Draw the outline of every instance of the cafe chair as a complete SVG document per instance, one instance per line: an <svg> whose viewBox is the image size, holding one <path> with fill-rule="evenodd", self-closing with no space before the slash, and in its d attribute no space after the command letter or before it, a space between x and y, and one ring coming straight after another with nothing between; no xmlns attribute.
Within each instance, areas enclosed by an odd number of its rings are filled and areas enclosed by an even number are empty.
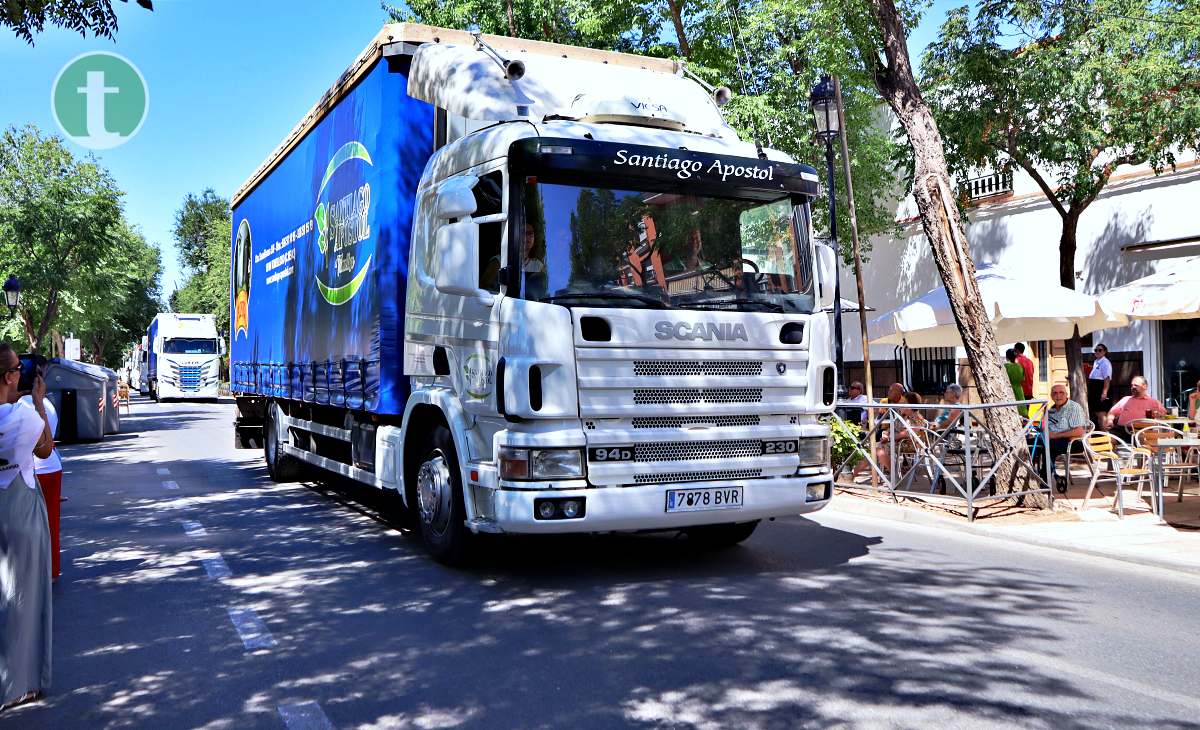
<svg viewBox="0 0 1200 730"><path fill-rule="evenodd" d="M1085 509L1098 480L1102 477L1112 477L1115 483L1118 516L1123 518L1123 488L1128 484L1137 484L1139 499L1144 487L1150 483L1150 459L1152 454L1148 449L1132 447L1120 438L1110 433L1101 433L1093 432L1084 439L1084 447L1093 468L1092 478L1080 509Z"/></svg>
<svg viewBox="0 0 1200 730"><path fill-rule="evenodd" d="M1189 475L1195 479L1200 479L1200 462L1196 458L1197 451L1193 448L1189 448L1185 451L1183 447L1173 446L1159 446L1158 441L1165 439L1186 439L1186 434L1180 430L1161 424L1144 428L1134 435L1134 446L1145 449L1155 456L1161 449L1163 462L1162 466L1164 480L1169 484L1170 477L1177 477L1178 491L1177 501L1183 501L1184 477Z"/></svg>
<svg viewBox="0 0 1200 730"><path fill-rule="evenodd" d="M1083 445L1085 441L1095 430L1095 424L1088 419L1084 425L1084 434L1080 437L1072 439L1068 442L1067 452L1062 455L1065 477L1068 488L1073 487L1073 477L1071 471L1071 466L1074 460L1081 460L1087 466L1089 473L1093 471L1093 467L1087 452ZM1057 470L1057 463L1053 468Z"/></svg>

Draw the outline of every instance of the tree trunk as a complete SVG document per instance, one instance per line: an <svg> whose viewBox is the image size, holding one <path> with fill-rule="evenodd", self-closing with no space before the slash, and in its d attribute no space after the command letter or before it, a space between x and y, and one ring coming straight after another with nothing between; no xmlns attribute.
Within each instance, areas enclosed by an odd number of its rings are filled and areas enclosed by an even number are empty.
<svg viewBox="0 0 1200 730"><path fill-rule="evenodd" d="M1077 248L1077 232L1080 213L1074 210L1069 210L1063 219L1059 248L1059 268L1060 286L1074 290L1076 281L1075 274L1075 260ZM1067 368L1068 372L1067 377L1072 400L1076 401L1090 418L1091 414L1087 397L1087 384L1083 369L1082 340L1076 327L1073 336L1065 341Z"/></svg>
<svg viewBox="0 0 1200 730"><path fill-rule="evenodd" d="M506 0L506 9L510 37L515 37L517 36L515 24L513 4L512 0Z"/></svg>
<svg viewBox="0 0 1200 730"><path fill-rule="evenodd" d="M876 69L875 82L881 95L896 114L908 134L915 158L914 195L923 225L977 384L981 399L985 403L1008 401L1013 398L1011 383L998 358L998 345L978 285L975 268L955 200L952 182L947 169L942 140L935 121L916 84L906 46L906 36L893 0L870 0L881 32L888 67ZM1016 460L1028 460L1020 419L1015 408L996 408L983 411L983 420L988 429L1005 443L1017 444ZM1017 469L1013 459L1008 459L996 471L996 492L1020 491L1031 476L1026 469Z"/></svg>
<svg viewBox="0 0 1200 730"><path fill-rule="evenodd" d="M690 58L690 46L687 40L685 29L682 18L683 3L687 0L667 0L674 28L679 44L680 54L686 58Z"/></svg>

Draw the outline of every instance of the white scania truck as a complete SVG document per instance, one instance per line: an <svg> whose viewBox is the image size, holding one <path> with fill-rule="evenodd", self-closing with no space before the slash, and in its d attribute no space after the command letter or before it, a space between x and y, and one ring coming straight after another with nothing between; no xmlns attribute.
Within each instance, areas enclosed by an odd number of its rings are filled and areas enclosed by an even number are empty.
<svg viewBox="0 0 1200 730"><path fill-rule="evenodd" d="M399 494L433 556L450 562L469 553L477 533L540 533L679 530L707 543L732 544L748 537L761 519L820 510L831 497L829 428L819 419L834 407L835 378L825 304L832 300L832 251L811 240L810 201L820 193L815 170L739 137L725 122L711 92L688 78L678 62L413 25L388 25L234 196L230 350L238 445L262 447L273 479L296 481L322 468Z"/></svg>
<svg viewBox="0 0 1200 730"><path fill-rule="evenodd" d="M224 342L218 334L213 314L159 313L151 322L144 340L144 358L140 376L142 384L140 390L156 400L167 398L180 399L215 399L219 396L220 374L220 358L224 351Z"/></svg>

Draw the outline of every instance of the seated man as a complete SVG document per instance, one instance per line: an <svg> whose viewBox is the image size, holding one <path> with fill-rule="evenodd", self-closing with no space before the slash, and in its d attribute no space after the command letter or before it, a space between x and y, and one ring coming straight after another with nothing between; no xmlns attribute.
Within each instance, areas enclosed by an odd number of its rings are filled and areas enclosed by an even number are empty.
<svg viewBox="0 0 1200 730"><path fill-rule="evenodd" d="M843 405L837 409L838 415L850 424L864 420L864 406L870 402L869 398L865 395L863 384L857 380L849 384L846 397L840 401Z"/></svg>
<svg viewBox="0 0 1200 730"><path fill-rule="evenodd" d="M944 430L957 425L962 416L963 410L946 408L937 412L932 425L939 430ZM947 405L960 405L962 397L962 387L956 383L949 383L944 390L943 403Z"/></svg>
<svg viewBox="0 0 1200 730"><path fill-rule="evenodd" d="M1051 404L1046 413L1046 428L1049 441L1048 449L1052 464L1059 457L1066 453L1071 440L1084 436L1085 415L1082 407L1077 403L1069 399L1068 390L1066 384L1058 383L1051 387ZM1055 472L1055 478L1059 491L1065 493L1066 480L1065 474L1060 478ZM1076 443L1072 453L1082 453L1082 443ZM1064 469L1070 469L1069 462Z"/></svg>
<svg viewBox="0 0 1200 730"><path fill-rule="evenodd" d="M1148 394L1148 381L1141 375L1134 377L1131 382L1132 395L1126 396L1116 403L1108 413L1108 431L1129 442L1132 434L1131 424L1138 420L1165 417L1166 411L1160 402Z"/></svg>
<svg viewBox="0 0 1200 730"><path fill-rule="evenodd" d="M893 383L888 387L887 396L881 403L906 403L905 397L906 390L903 384L899 383ZM875 411L874 415L877 422L886 418L887 414L886 410L882 409L870 409ZM864 408L861 421L865 424L867 421L867 409Z"/></svg>

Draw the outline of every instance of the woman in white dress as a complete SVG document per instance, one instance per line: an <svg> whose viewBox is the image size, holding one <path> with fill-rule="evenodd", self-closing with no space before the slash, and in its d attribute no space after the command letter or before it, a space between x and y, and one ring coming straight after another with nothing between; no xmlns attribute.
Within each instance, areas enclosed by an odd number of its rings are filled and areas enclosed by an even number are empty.
<svg viewBox="0 0 1200 730"><path fill-rule="evenodd" d="M51 564L49 528L46 508L34 474L34 455L45 458L54 447L42 405L46 387L40 376L35 380L31 402L8 403L10 394L19 386L20 359L7 344L0 344L0 709L38 699L49 686L51 670Z"/></svg>

